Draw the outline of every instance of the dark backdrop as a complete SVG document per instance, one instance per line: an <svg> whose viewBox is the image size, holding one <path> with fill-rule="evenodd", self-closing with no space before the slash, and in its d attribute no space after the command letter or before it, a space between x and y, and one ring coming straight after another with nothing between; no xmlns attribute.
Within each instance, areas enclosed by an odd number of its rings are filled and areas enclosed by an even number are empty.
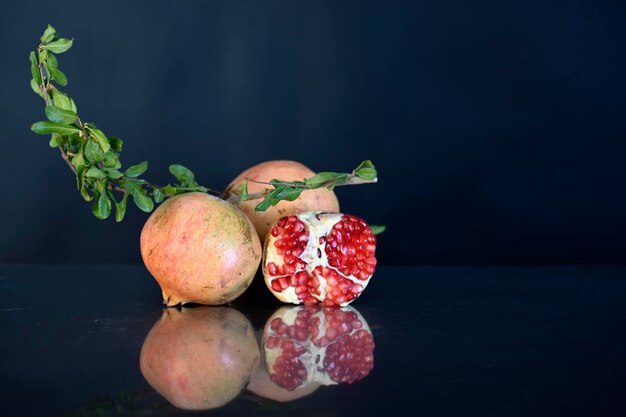
<svg viewBox="0 0 626 417"><path fill-rule="evenodd" d="M262 160L286 158L301 161L316 170L348 170L363 159L372 158L381 172L379 185L338 189L343 209L389 228L380 238L379 257L385 263L550 263L625 262L626 254L626 13L623 1L312 1L28 1L3 2L0 11L2 106L0 177L2 181L0 262L138 261L138 236L146 215L133 208L123 223L97 221L74 188L74 178L46 139L29 132L31 122L43 119L43 102L30 91L28 58L46 24L51 22L62 34L76 39L74 49L60 57L60 65L70 80L67 91L76 99L81 117L126 140L122 160L127 165L147 159L151 163L147 176L157 182L168 182L167 166L175 161L192 167L202 183L220 189L243 169Z"/></svg>

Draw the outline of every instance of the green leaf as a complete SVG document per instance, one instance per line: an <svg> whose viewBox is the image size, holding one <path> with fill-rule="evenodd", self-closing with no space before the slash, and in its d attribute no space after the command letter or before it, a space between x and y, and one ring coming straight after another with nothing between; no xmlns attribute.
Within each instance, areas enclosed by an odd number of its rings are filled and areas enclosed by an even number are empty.
<svg viewBox="0 0 626 417"><path fill-rule="evenodd" d="M54 41L48 43L42 46L42 48L51 52L59 54L65 52L70 49L74 41L70 39L61 38Z"/></svg>
<svg viewBox="0 0 626 417"><path fill-rule="evenodd" d="M125 192L121 202L118 203L118 202L114 200L115 204L116 212L116 222L121 222L123 219L125 215L127 205L127 201L129 194L128 192Z"/></svg>
<svg viewBox="0 0 626 417"><path fill-rule="evenodd" d="M93 213L98 219L102 220L108 218L111 212L111 201L109 197L106 192L101 192L99 195L92 208Z"/></svg>
<svg viewBox="0 0 626 417"><path fill-rule="evenodd" d="M41 42L45 43L50 41L53 39L56 32L55 28L48 24L48 25L42 36L40 38Z"/></svg>
<svg viewBox="0 0 626 417"><path fill-rule="evenodd" d="M30 52L30 56L29 57L31 64L31 71L33 78L37 84L41 84L41 75L38 68L38 60L36 55L35 52Z"/></svg>
<svg viewBox="0 0 626 417"><path fill-rule="evenodd" d="M31 126L31 130L38 134L43 134L56 133L62 135L69 135L80 132L79 128L72 126L64 125L48 121L44 121L40 122L36 122Z"/></svg>
<svg viewBox="0 0 626 417"><path fill-rule="evenodd" d="M164 200L165 196L162 191L158 188L154 188L153 192L153 196L156 203L160 203Z"/></svg>
<svg viewBox="0 0 626 417"><path fill-rule="evenodd" d="M104 133L100 130L94 127L88 127L87 129L91 132L96 141L102 150L102 151L106 153L110 148L110 145L108 139Z"/></svg>
<svg viewBox="0 0 626 417"><path fill-rule="evenodd" d="M49 144L49 145L51 148L55 148L62 145L63 143L63 137L55 134L52 134L51 137Z"/></svg>
<svg viewBox="0 0 626 417"><path fill-rule="evenodd" d="M84 180L87 169L86 165L82 165L77 168L77 190L82 191L84 187Z"/></svg>
<svg viewBox="0 0 626 417"><path fill-rule="evenodd" d="M101 170L106 174L108 178L115 180L120 179L122 176L123 178L123 173L121 172L116 169L105 169L107 168Z"/></svg>
<svg viewBox="0 0 626 417"><path fill-rule="evenodd" d="M81 166L85 166L85 161L84 156L85 148L86 147L81 145L77 152L74 155L71 160L72 165L74 165L77 169L81 167Z"/></svg>
<svg viewBox="0 0 626 417"><path fill-rule="evenodd" d="M169 165L169 170L172 175L179 181L181 185L186 186L192 186L196 185L195 181L195 177L193 173L187 168L181 165L177 164Z"/></svg>
<svg viewBox="0 0 626 417"><path fill-rule="evenodd" d="M57 89L53 89L50 93L52 95L52 99L54 106L66 110L73 111L75 114L76 112L75 108L72 108L71 99L66 95Z"/></svg>
<svg viewBox="0 0 626 417"><path fill-rule="evenodd" d="M123 142L120 138L116 137L108 137L109 143L111 147L114 151L121 152L122 150L122 146Z"/></svg>
<svg viewBox="0 0 626 417"><path fill-rule="evenodd" d="M105 154L97 144L91 140L87 140L86 143L84 152L85 156L90 162L95 163L102 161L105 158Z"/></svg>
<svg viewBox="0 0 626 417"><path fill-rule="evenodd" d="M64 73L58 69L54 69L50 68L49 71L50 79L56 81L59 85L64 86L68 85L67 84L67 79Z"/></svg>
<svg viewBox="0 0 626 417"><path fill-rule="evenodd" d="M242 184L241 197L241 201L245 201L249 198L248 187L248 180L245 180Z"/></svg>
<svg viewBox="0 0 626 417"><path fill-rule="evenodd" d="M86 173L86 177L93 178L102 179L107 178L107 175L103 171L98 168L94 166L91 166Z"/></svg>
<svg viewBox="0 0 626 417"><path fill-rule="evenodd" d="M300 188L288 187L279 187L271 192L268 197L269 197L270 205L274 206L283 200L289 201L293 201L297 199L300 195L304 189Z"/></svg>
<svg viewBox="0 0 626 417"><path fill-rule="evenodd" d="M119 155L115 152L111 150L110 150L105 153L104 160L104 167L114 169L120 169L121 167L121 163L119 160Z"/></svg>
<svg viewBox="0 0 626 417"><path fill-rule="evenodd" d="M263 201L256 206L255 207L255 211L265 211L270 207L270 203L269 196L268 196L264 198Z"/></svg>
<svg viewBox="0 0 626 417"><path fill-rule="evenodd" d="M93 200L93 196L91 195L86 187L84 187L80 192L81 195L85 201L89 201L88 202Z"/></svg>
<svg viewBox="0 0 626 417"><path fill-rule="evenodd" d="M311 177L306 178L304 182L308 189L312 189L319 188L331 182L340 182L344 181L348 179L349 175L344 173L325 172L321 172Z"/></svg>
<svg viewBox="0 0 626 417"><path fill-rule="evenodd" d="M382 225L369 225L369 226L372 231L372 232L373 235L377 235L382 233L386 230L386 226Z"/></svg>
<svg viewBox="0 0 626 417"><path fill-rule="evenodd" d="M128 177L135 178L139 176L145 172L148 168L148 161L144 161L141 163L130 167L125 171L125 175Z"/></svg>
<svg viewBox="0 0 626 417"><path fill-rule="evenodd" d="M139 209L145 212L150 212L153 210L154 204L152 199L146 195L144 191L139 184L131 181L125 181L126 188L132 196L135 203Z"/></svg>
<svg viewBox="0 0 626 417"><path fill-rule="evenodd" d="M49 120L56 123L65 125L69 125L77 122L78 120L77 114L70 110L65 110L58 107L51 105L53 106L47 106L45 110L45 114Z"/></svg>
<svg viewBox="0 0 626 417"><path fill-rule="evenodd" d="M373 180L377 178L377 172L373 164L370 160L365 160L353 171L356 176L365 180Z"/></svg>
<svg viewBox="0 0 626 417"><path fill-rule="evenodd" d="M30 82L31 89L37 94L42 97L44 97L39 89L39 86L35 79L31 79Z"/></svg>

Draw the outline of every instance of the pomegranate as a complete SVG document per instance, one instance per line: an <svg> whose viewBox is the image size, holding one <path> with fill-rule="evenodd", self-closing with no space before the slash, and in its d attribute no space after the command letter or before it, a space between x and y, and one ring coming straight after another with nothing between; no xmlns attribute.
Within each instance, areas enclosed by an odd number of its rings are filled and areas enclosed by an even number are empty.
<svg viewBox="0 0 626 417"><path fill-rule="evenodd" d="M255 211L255 206L260 202L256 200L250 200L236 203L251 220L261 240L264 240L272 225L281 217L293 214L310 211L339 211L339 204L335 192L322 188L303 192L298 199L292 202L282 201L263 212ZM247 178L263 182L268 182L273 179L279 179L287 181L301 180L315 175L315 172L299 162L284 160L276 160L261 163L245 170L234 179L226 189L225 195L240 194L242 184ZM273 188L265 184L261 184L250 181L248 185L248 193L255 193Z"/></svg>
<svg viewBox="0 0 626 417"><path fill-rule="evenodd" d="M235 206L219 198L203 193L187 193L170 198L158 207L145 223L141 235L141 254L146 267L162 288L164 303L168 306L193 302L203 304L218 305L230 302L244 292L250 284L258 268L261 258L261 244L249 219Z"/></svg>
<svg viewBox="0 0 626 417"><path fill-rule="evenodd" d="M272 293L283 302L298 304L314 304L321 303L326 306L346 306L361 294L369 282L374 272L377 261L375 257L376 238L365 221L355 216L346 214L321 212L308 212L281 218L272 228L265 241L263 267L263 273L266 284Z"/></svg>
<svg viewBox="0 0 626 417"><path fill-rule="evenodd" d="M189 410L201 410L219 407L233 400L246 386L252 373L258 366L260 359L260 350L251 325L244 315L234 309L225 307L194 307L196 308L168 309L164 310L163 316L153 327L144 341L140 356L140 369L147 382L173 405L179 408Z"/></svg>
<svg viewBox="0 0 626 417"><path fill-rule="evenodd" d="M295 307L282 307L266 322L262 342L262 347L266 368L270 378L275 384L287 390L306 390L310 384L330 385L344 383L353 383L364 378L372 371L374 364L374 341L372 333L363 317L353 307L337 308L307 305Z"/></svg>

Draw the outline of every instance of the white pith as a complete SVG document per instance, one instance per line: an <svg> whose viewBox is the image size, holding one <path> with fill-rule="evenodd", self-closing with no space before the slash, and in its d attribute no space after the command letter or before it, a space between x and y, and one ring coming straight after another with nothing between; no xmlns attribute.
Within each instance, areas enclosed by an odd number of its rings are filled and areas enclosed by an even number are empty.
<svg viewBox="0 0 626 417"><path fill-rule="evenodd" d="M327 255L325 249L327 243L319 244L319 238L327 236L331 231L334 225L342 219L343 213L326 213L306 212L296 215L305 225L309 233L309 238L306 246L299 258L308 264L304 269L297 269L296 272L303 270L310 274L317 266L328 267L337 272L337 274L357 284L361 285L364 291L369 282L369 279L362 281L351 275L346 276L336 268L329 265ZM267 260L273 260L282 259L282 256L277 253L277 248L273 245L277 238L273 236L269 233L266 241L263 265L263 272L267 286L276 297L283 302L295 304L302 304L302 300L299 300L294 287L290 287L280 292L275 291L271 286L271 281L283 277L292 275L279 275L273 276L268 273L266 269ZM327 295L326 286L326 279L321 275L317 275L320 283L319 287L320 295L310 293L315 298L321 302L323 302ZM340 304L341 307L345 307L354 300L350 300ZM318 247L321 253L321 257L316 256ZM274 262L278 265L280 262Z"/></svg>
<svg viewBox="0 0 626 417"><path fill-rule="evenodd" d="M320 385L337 385L339 382L332 380L324 368L323 362L326 355L327 348L336 342L336 340L324 346L316 346L313 342L310 337L303 341L292 340L287 336L277 334L271 327L271 323L275 317L280 317L284 323L290 326L294 323L298 312L301 307L285 307L280 309L268 320L263 333L262 344L267 370L270 375L274 374L273 366L282 352L281 347L269 348L266 347L266 342L268 337L272 336L284 339L290 340L296 345L303 346L307 351L297 358L302 362L307 372L306 380L298 388L303 388L312 383L316 383ZM351 332L342 333L341 336L354 334L358 331L363 329L371 334L371 331L367 323L357 310L349 306L347 307L342 307L341 311L349 311L354 313L362 324L361 329L352 329ZM309 321L314 317L320 317L318 340L326 334L327 322L323 309L322 308L308 319ZM319 361L314 360L319 354Z"/></svg>

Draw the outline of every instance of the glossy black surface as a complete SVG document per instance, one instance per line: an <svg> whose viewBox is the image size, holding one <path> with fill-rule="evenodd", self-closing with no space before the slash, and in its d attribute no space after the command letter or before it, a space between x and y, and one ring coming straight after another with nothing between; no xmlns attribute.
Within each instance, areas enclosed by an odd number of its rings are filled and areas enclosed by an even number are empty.
<svg viewBox="0 0 626 417"><path fill-rule="evenodd" d="M626 411L626 268L570 267L530 268L455 268L381 267L363 295L353 304L372 329L376 345L373 372L355 384L323 387L306 397L287 403L275 403L245 392L224 407L203 413L214 415L297 415L306 416L383 415L391 410L410 409L415 416L481 415L486 416L622 416ZM139 355L145 337L162 314L159 288L142 266L0 266L0 349L0 414L10 416L149 415L196 415L172 407L147 384L139 370ZM280 305L258 281L232 305L247 317L257 331Z"/></svg>

